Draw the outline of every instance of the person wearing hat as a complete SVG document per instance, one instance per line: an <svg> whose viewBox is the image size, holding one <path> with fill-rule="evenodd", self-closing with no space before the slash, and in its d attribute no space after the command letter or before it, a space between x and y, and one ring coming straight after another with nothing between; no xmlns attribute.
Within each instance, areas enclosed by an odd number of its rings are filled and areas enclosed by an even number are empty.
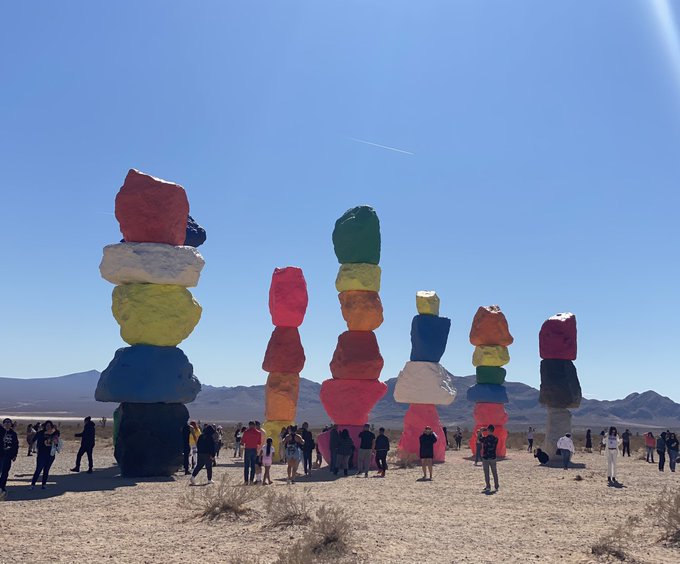
<svg viewBox="0 0 680 564"><path fill-rule="evenodd" d="M562 457L563 463L563 467L566 471L568 469L571 458L575 450L573 441L571 437L571 433L567 433L558 439L557 444L557 449L559 449Z"/></svg>
<svg viewBox="0 0 680 564"><path fill-rule="evenodd" d="M12 463L16 460L19 448L19 443L17 435L13 428L11 419L5 418L0 429L0 498L4 498L6 494L6 485Z"/></svg>

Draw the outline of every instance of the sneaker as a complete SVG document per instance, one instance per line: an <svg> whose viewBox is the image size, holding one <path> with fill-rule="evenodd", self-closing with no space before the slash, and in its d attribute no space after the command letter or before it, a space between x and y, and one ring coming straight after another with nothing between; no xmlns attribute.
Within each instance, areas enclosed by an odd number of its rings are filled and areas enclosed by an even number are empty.
<svg viewBox="0 0 680 564"><path fill-rule="evenodd" d="M212 480L208 480L207 484L210 485L214 484L214 481Z"/></svg>
<svg viewBox="0 0 680 564"><path fill-rule="evenodd" d="M370 477L369 476L369 474L367 471L364 476L366 478Z"/></svg>
<svg viewBox="0 0 680 564"><path fill-rule="evenodd" d="M190 479L190 484L193 485L191 486L196 485L196 480L194 476L192 475Z"/></svg>
<svg viewBox="0 0 680 564"><path fill-rule="evenodd" d="M483 490L483 493L490 493L490 489L489 487L485 487Z"/></svg>
<svg viewBox="0 0 680 564"><path fill-rule="evenodd" d="M499 490L499 486L497 485L495 485L495 491L498 491Z"/></svg>
<svg viewBox="0 0 680 564"><path fill-rule="evenodd" d="M70 469L70 472L80 472L80 469L76 467Z"/></svg>
<svg viewBox="0 0 680 564"><path fill-rule="evenodd" d="M87 474L91 474L93 473L93 469L88 469Z"/></svg>

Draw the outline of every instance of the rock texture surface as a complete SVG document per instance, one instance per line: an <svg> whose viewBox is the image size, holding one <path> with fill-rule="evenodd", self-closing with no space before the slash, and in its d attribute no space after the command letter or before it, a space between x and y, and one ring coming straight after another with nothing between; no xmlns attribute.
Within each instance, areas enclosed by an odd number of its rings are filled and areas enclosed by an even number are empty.
<svg viewBox="0 0 680 564"><path fill-rule="evenodd" d="M441 405L449 405L455 400L456 394L450 375L440 364L433 362L416 362L408 361L400 373L394 391L394 398L396 402L403 403Z"/></svg>
<svg viewBox="0 0 680 564"><path fill-rule="evenodd" d="M436 407L433 405L411 404L406 414L404 420L404 428L400 440L398 448L399 456L403 458L405 454L418 458L420 453L420 437L423 433L425 426L430 426L437 437L437 441L434 445L434 456L433 460L436 462L445 462L446 440Z"/></svg>
<svg viewBox="0 0 680 564"><path fill-rule="evenodd" d="M299 383L300 379L299 374L293 373L287 373L273 372L268 375L265 390L265 420L277 420L294 421L296 416L296 411L299 392Z"/></svg>
<svg viewBox="0 0 680 564"><path fill-rule="evenodd" d="M467 400L473 402L504 404L509 402L505 386L486 384L477 384L467 389Z"/></svg>
<svg viewBox="0 0 680 564"><path fill-rule="evenodd" d="M543 446L543 450L552 458L556 455L557 445L558 439L567 433L570 433L572 429L572 414L568 409L564 408L548 407L547 411L546 432Z"/></svg>
<svg viewBox="0 0 680 564"><path fill-rule="evenodd" d="M197 247L205 243L207 236L205 229L194 220L191 215L188 215L187 222L184 245L186 246Z"/></svg>
<svg viewBox="0 0 680 564"><path fill-rule="evenodd" d="M344 380L330 379L323 381L320 392L320 399L331 420L339 425L360 425L369 421L369 414L375 405L387 392L387 385L377 380L368 381L364 380ZM359 421L364 423L355 423Z"/></svg>
<svg viewBox="0 0 680 564"><path fill-rule="evenodd" d="M577 356L577 335L576 318L573 313L558 313L544 322L539 333L539 351L542 359L550 359L575 360Z"/></svg>
<svg viewBox="0 0 680 564"><path fill-rule="evenodd" d="M103 278L115 285L136 284L155 284L176 285L186 287L193 287L197 285L205 262L202 256L195 248L187 246L174 246L157 243L118 243L104 247L103 258L100 265L100 273Z"/></svg>
<svg viewBox="0 0 680 564"><path fill-rule="evenodd" d="M350 291L355 290L379 292L381 280L381 268L377 265L363 263L358 264L344 264L340 266L336 281L336 288L338 292Z"/></svg>
<svg viewBox="0 0 680 564"><path fill-rule="evenodd" d="M347 331L338 336L338 342L330 366L330 370L334 379L353 380L378 380L385 361L380 353L375 333L368 331Z"/></svg>
<svg viewBox="0 0 680 564"><path fill-rule="evenodd" d="M305 356L298 329L293 327L276 327L273 331L266 350L262 366L263 370L267 372L299 373L303 370L305 361Z"/></svg>
<svg viewBox="0 0 680 564"><path fill-rule="evenodd" d="M351 209L344 213L336 222L332 236L335 253L339 263L343 264L350 263L368 263L377 265L380 261L381 241L379 219L374 209L368 206L360 206Z"/></svg>
<svg viewBox="0 0 680 564"><path fill-rule="evenodd" d="M476 346L481 345L495 345L508 346L512 344L514 339L509 331L507 320L499 307L495 305L479 307L473 319L470 335L470 343Z"/></svg>
<svg viewBox="0 0 680 564"><path fill-rule="evenodd" d="M476 346L473 355L472 362L473 366L502 366L509 363L510 359L508 348L504 346Z"/></svg>
<svg viewBox="0 0 680 564"><path fill-rule="evenodd" d="M506 371L503 367L487 366L476 366L476 382L480 384L491 384L500 385L504 384L506 376Z"/></svg>
<svg viewBox="0 0 680 564"><path fill-rule="evenodd" d="M278 327L299 327L303 322L308 303L307 285L302 270L296 267L286 267L284 268L276 268L273 274L269 295L269 308L273 324Z"/></svg>
<svg viewBox="0 0 680 564"><path fill-rule="evenodd" d="M412 321L411 330L411 339L412 347L410 357L411 361L439 362L445 351L449 334L451 322L448 318L431 315L425 315L421 314L415 316Z"/></svg>
<svg viewBox="0 0 680 564"><path fill-rule="evenodd" d="M579 408L582 397L582 393L575 366L570 360L551 359L541 360L540 370L541 374L541 382L539 400L541 404L551 407L560 408Z"/></svg>
<svg viewBox="0 0 680 564"><path fill-rule="evenodd" d="M416 294L416 305L418 314L439 316L440 300L435 291L418 291Z"/></svg>
<svg viewBox="0 0 680 564"><path fill-rule="evenodd" d="M378 293L370 291L345 291L338 294L341 307L341 311L344 318L350 331L372 331L378 328L383 322L383 307Z"/></svg>

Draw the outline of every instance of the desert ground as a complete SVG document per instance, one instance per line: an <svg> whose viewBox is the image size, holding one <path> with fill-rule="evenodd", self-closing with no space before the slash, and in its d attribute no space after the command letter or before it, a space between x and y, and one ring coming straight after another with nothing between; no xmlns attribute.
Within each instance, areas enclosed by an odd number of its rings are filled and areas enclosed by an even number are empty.
<svg viewBox="0 0 680 564"><path fill-rule="evenodd" d="M298 540L314 543L318 507L341 508L349 530L346 550L327 561L384 563L405 562L470 563L525 562L631 562L648 563L677 562L680 552L666 539L659 523L660 510L668 504L659 500L665 487L677 491L680 474L661 473L637 454L619 461L619 480L626 486L620 489L607 487L605 457L578 451L572 470L539 466L533 456L517 445L499 465L500 489L496 495L483 495L483 471L468 458L468 451L448 450L446 463L435 466L433 482L422 482L419 467L399 468L393 465L385 478L371 477L333 478L325 468L313 472L311 480L301 476L295 484L286 484L284 466L272 467L273 486L233 486L258 492L239 517L228 512L216 519L202 518L192 504L217 487L224 475L238 485L242 479L241 464L223 449L213 478L219 483L207 487L204 471L193 488L182 473L166 479L127 479L117 475L110 437L99 438L95 453L95 473L70 474L78 446L71 429L63 428L66 446L55 462L47 489L27 490L36 460L23 447L10 475L8 500L0 503L0 563L85 562L204 562L324 562L324 551L296 558L291 554ZM311 521L284 525L272 525L266 496L280 507L288 507L290 497L307 500Z"/></svg>

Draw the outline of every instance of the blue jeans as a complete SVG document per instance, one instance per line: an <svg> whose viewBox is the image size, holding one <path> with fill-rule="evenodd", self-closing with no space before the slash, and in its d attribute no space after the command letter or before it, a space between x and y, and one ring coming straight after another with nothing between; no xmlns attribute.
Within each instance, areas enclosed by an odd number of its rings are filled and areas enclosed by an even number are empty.
<svg viewBox="0 0 680 564"><path fill-rule="evenodd" d="M244 482L249 482L247 481L253 482L255 477L255 465L257 457L257 449L249 448L244 448Z"/></svg>
<svg viewBox="0 0 680 564"><path fill-rule="evenodd" d="M676 462L676 461L678 457L678 451L673 450L669 450L668 453L668 459L669 465L671 472L675 472Z"/></svg>
<svg viewBox="0 0 680 564"><path fill-rule="evenodd" d="M564 469L568 469L568 468L572 453L569 450L565 449L561 449L561 452L563 461L563 465Z"/></svg>

